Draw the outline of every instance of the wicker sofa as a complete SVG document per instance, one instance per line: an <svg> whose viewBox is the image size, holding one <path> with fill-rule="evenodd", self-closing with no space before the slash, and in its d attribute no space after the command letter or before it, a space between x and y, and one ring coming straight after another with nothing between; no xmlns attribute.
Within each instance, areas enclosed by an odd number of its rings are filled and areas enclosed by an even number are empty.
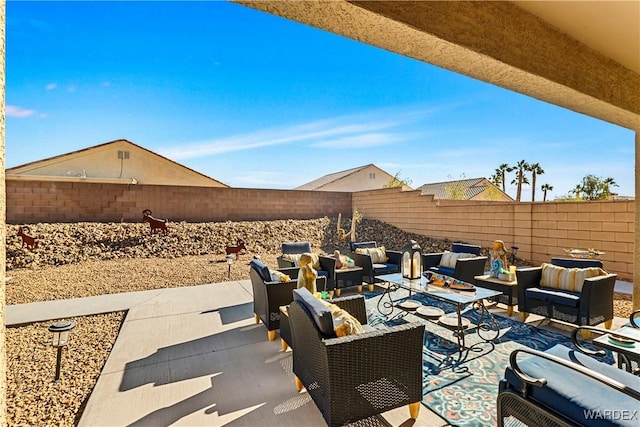
<svg viewBox="0 0 640 427"><path fill-rule="evenodd" d="M640 399L640 378L625 371L597 360L589 356L561 345L557 345L544 352L527 348L514 350L510 357L510 366L506 367L504 379L500 381L497 402L497 410L498 426L522 424L512 422L514 418L530 426L560 427L575 426L638 426ZM534 356L521 361L517 360L520 353Z"/></svg>
<svg viewBox="0 0 640 427"><path fill-rule="evenodd" d="M577 292L546 286L542 279L544 266L528 268L519 268L516 272L518 287L518 309L520 313L521 320L524 321L529 313L537 314L548 318L562 321L580 326L594 326L605 321L605 327L610 328L613 317L613 292L616 279L616 274L609 274L586 278L583 282L581 290ZM552 266L568 268L601 268L601 261L573 259L552 258Z"/></svg>
<svg viewBox="0 0 640 427"><path fill-rule="evenodd" d="M293 370L298 391L305 387L329 426L338 426L409 404L411 418L417 418L422 398L422 351L425 326L420 323L409 323L380 330L370 330L363 333L336 338L333 332L332 314L305 289L294 290L294 300L288 309L293 345ZM356 295L349 301L358 308L346 309L365 326L366 314L364 296Z"/></svg>
<svg viewBox="0 0 640 427"><path fill-rule="evenodd" d="M470 254L465 258L460 258L456 260L454 266L442 264L446 252L432 253L427 253L422 255L423 271L429 270L439 274L443 274L465 282L475 284L475 276L483 275L487 260L487 256L481 256L481 246L459 243L453 243L451 247L451 252L455 254Z"/></svg>

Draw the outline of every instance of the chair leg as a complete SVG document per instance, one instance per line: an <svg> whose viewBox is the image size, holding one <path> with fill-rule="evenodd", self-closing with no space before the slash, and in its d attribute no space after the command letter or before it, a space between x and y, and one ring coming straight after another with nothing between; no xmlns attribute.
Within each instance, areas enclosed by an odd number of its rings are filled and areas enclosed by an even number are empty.
<svg viewBox="0 0 640 427"><path fill-rule="evenodd" d="M369 284L368 287L369 292L373 292L374 290L374 284Z"/></svg>
<svg viewBox="0 0 640 427"><path fill-rule="evenodd" d="M260 318L258 314L253 315L255 316L255 322L257 325L260 321Z"/></svg>
<svg viewBox="0 0 640 427"><path fill-rule="evenodd" d="M286 351L288 348L288 346L285 340L281 338L281 347L283 351Z"/></svg>
<svg viewBox="0 0 640 427"><path fill-rule="evenodd" d="M362 292L362 285L358 285L357 288L357 292L360 293Z"/></svg>
<svg viewBox="0 0 640 427"><path fill-rule="evenodd" d="M410 417L413 419L417 419L420 411L421 402L415 402L408 405L409 409Z"/></svg>
<svg viewBox="0 0 640 427"><path fill-rule="evenodd" d="M581 336L583 340L590 340L591 338L591 331L583 329L581 329L580 332Z"/></svg>
<svg viewBox="0 0 640 427"><path fill-rule="evenodd" d="M294 375L294 379L295 385L297 390L300 391L302 390L304 386L303 384L296 375Z"/></svg>
<svg viewBox="0 0 640 427"><path fill-rule="evenodd" d="M507 314L508 316L512 316L513 314L513 306L507 306Z"/></svg>
<svg viewBox="0 0 640 427"><path fill-rule="evenodd" d="M276 334L276 330L269 330L268 333L268 340L270 341L274 341L275 339Z"/></svg>
<svg viewBox="0 0 640 427"><path fill-rule="evenodd" d="M341 289L337 288L335 290L335 295L339 297L341 294Z"/></svg>
<svg viewBox="0 0 640 427"><path fill-rule="evenodd" d="M528 316L528 313L524 312L520 312L519 315L521 321L524 322L525 322Z"/></svg>
<svg viewBox="0 0 640 427"><path fill-rule="evenodd" d="M611 329L613 324L613 319L611 319L604 322L604 324L605 328L607 329Z"/></svg>

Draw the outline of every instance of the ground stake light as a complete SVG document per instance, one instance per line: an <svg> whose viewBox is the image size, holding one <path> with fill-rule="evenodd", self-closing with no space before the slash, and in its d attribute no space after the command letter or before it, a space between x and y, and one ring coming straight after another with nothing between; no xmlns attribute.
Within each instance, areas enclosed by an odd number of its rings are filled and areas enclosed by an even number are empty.
<svg viewBox="0 0 640 427"><path fill-rule="evenodd" d="M57 353L56 370L55 377L54 381L56 382L60 379L61 361L62 351L64 347L68 344L70 335L70 331L75 327L75 323L70 321L62 321L49 326L48 330L53 333L52 341L52 345L57 348Z"/></svg>
<svg viewBox="0 0 640 427"><path fill-rule="evenodd" d="M228 278L230 281L231 275L231 267L233 263L234 258L234 254L230 254L226 256L226 260L228 267Z"/></svg>
<svg viewBox="0 0 640 427"><path fill-rule="evenodd" d="M410 279L417 279L421 277L422 269L422 264L421 247L415 240L411 240L403 249L402 264L402 277Z"/></svg>

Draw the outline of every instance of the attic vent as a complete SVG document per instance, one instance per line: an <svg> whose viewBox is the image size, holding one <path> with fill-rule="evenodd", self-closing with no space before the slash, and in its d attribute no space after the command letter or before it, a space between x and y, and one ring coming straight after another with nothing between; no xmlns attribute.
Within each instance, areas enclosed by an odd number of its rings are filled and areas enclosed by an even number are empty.
<svg viewBox="0 0 640 427"><path fill-rule="evenodd" d="M369 174L369 178L371 179L375 179L375 177L376 177L374 172L370 173Z"/></svg>
<svg viewBox="0 0 640 427"><path fill-rule="evenodd" d="M118 153L118 159L129 159L130 157L130 155L129 151L125 151L119 150Z"/></svg>

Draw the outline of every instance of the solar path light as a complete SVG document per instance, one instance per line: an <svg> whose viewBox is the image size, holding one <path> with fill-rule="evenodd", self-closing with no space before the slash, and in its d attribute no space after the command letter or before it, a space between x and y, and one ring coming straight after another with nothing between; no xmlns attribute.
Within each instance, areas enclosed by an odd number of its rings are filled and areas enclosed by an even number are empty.
<svg viewBox="0 0 640 427"><path fill-rule="evenodd" d="M57 353L56 370L54 382L58 381L60 377L62 349L68 344L70 335L70 331L75 327L75 323L70 321L61 321L49 326L48 330L53 333L52 342L52 346L57 348Z"/></svg>

